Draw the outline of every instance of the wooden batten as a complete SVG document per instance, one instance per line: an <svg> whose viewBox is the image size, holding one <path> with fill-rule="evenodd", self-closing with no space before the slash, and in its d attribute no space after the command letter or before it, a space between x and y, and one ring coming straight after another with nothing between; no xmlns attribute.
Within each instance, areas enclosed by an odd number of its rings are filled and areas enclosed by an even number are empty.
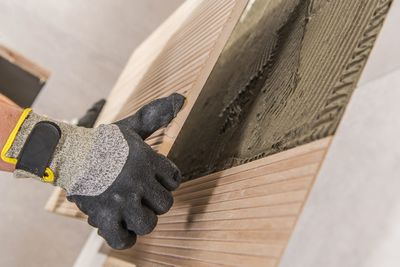
<svg viewBox="0 0 400 267"><path fill-rule="evenodd" d="M227 265L232 266L276 266L284 250L323 160L332 138L328 137L324 139L249 163L187 182L174 193L175 199L174 206L168 214L159 217L159 222L154 232L149 235L139 238L134 248L126 251L112 251L109 256L130 263L135 263L140 266L213 266Z"/></svg>
<svg viewBox="0 0 400 267"><path fill-rule="evenodd" d="M80 219L85 219L86 215L79 210L74 203L67 201L65 191L60 188L57 187L53 192L50 198L47 202L45 208L45 210L56 213L61 215L66 216L72 217Z"/></svg>
<svg viewBox="0 0 400 267"><path fill-rule="evenodd" d="M121 260L117 258L111 257L107 257L106 261L104 262L103 267L134 267L138 266L132 263L129 263L125 261Z"/></svg>
<svg viewBox="0 0 400 267"><path fill-rule="evenodd" d="M201 0L188 0L140 46L134 52L109 96L106 104L98 120L98 124L111 122L127 116L135 112L138 108L156 98L168 95L174 92L179 92L186 95L187 99L185 106L173 123L169 127L158 131L150 137L147 141L155 150L166 155L173 143L181 127L227 41L246 5L249 0L225 0L221 1ZM82 218L82 213L79 212L74 204L69 204L60 190L56 190L53 197L46 205L46 210L65 215L77 214L77 218Z"/></svg>
<svg viewBox="0 0 400 267"><path fill-rule="evenodd" d="M249 0L225 0L221 1L199 0L188 0L140 46L133 54L116 85L109 96L109 100L99 119L100 123L107 123L127 116L133 113L142 106L152 100L176 92L184 93L188 98L185 108L176 119L184 121L185 109L189 111L219 56L227 41L248 1ZM169 135L173 134L172 129L169 129Z"/></svg>

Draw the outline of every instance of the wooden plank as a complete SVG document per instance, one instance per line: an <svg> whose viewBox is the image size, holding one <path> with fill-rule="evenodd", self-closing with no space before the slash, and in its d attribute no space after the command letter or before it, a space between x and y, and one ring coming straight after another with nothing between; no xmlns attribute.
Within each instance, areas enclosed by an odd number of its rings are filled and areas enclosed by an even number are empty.
<svg viewBox="0 0 400 267"><path fill-rule="evenodd" d="M111 251L110 256L119 258L126 261L135 263L137 258L140 262L146 261L163 266L220 266L224 265L233 266L274 266L278 263L313 183L332 138L327 138L227 170L216 173L187 182L175 192L176 197L174 205L169 213L164 216L160 216L158 224L154 232L144 237L139 237L137 243L133 248L126 251Z"/></svg>
<svg viewBox="0 0 400 267"><path fill-rule="evenodd" d="M181 126L181 122L185 120L189 112L207 79L216 61L238 20L248 0L229 0L217 1L203 0L194 11L190 19L176 33L167 43L160 54L155 60L130 95L124 107L115 119L125 117L133 113L139 108L153 99L171 94L173 92L179 91L187 96L187 102L183 110L178 114L178 118L168 127L158 150L160 153L167 154Z"/></svg>
<svg viewBox="0 0 400 267"><path fill-rule="evenodd" d="M258 256L263 256L278 257L281 251L282 246L271 243L243 243L219 241L201 240L162 240L141 238L140 244L152 246L169 247L185 249L203 250L226 253L244 254Z"/></svg>
<svg viewBox="0 0 400 267"><path fill-rule="evenodd" d="M141 259L146 258L144 259L152 258L151 266L185 266L190 267L188 266L199 267L214 267L219 265L214 264L201 262L183 258L179 258L167 255L162 255L148 252L144 251L135 251L128 255L116 253L115 257L110 255L109 258L113 258L118 257L119 260L123 260L125 263L129 263L133 258L137 261L145 264L149 264ZM125 267L122 264L121 267ZM142 265L145 266L147 265Z"/></svg>
<svg viewBox="0 0 400 267"><path fill-rule="evenodd" d="M39 78L41 82L43 82L47 81L50 75L50 71L43 67L33 62L25 57L21 54L5 46L0 44L0 57L2 57L26 71L35 76Z"/></svg>
<svg viewBox="0 0 400 267"><path fill-rule="evenodd" d="M137 254L148 251L150 253L158 255L162 255L166 256L173 257L180 259L187 259L191 261L196 264L201 262L214 265L243 266L272 266L276 263L276 259L272 257L265 257L251 256L244 254L234 254L232 253L228 254L220 253L212 251L205 251L193 249L183 249L170 247L150 246L142 244L138 244L137 248L138 252ZM184 252L184 256L180 256L179 253L181 253ZM169 261L165 261L164 264L170 264Z"/></svg>
<svg viewBox="0 0 400 267"><path fill-rule="evenodd" d="M103 267L136 267L137 265L112 257L107 257L107 258L104 264L103 263Z"/></svg>
<svg viewBox="0 0 400 267"><path fill-rule="evenodd" d="M266 242L264 243L284 244L289 237L290 233L283 231L273 231L275 232L261 231L248 230L240 231L220 231L216 230L204 232L204 231L161 231L157 230L151 236L147 236L144 238L160 240L164 239L179 240L192 240L215 241L235 242L240 243L259 243Z"/></svg>
<svg viewBox="0 0 400 267"><path fill-rule="evenodd" d="M169 140L173 140L180 127L179 121L184 120L206 80L240 16L248 0L225 0L221 1L201 0L188 0L138 48L134 52L109 96L108 101L98 119L98 123L109 123L135 112L139 107L153 99L178 91L188 96L188 100L183 111L179 115L175 122L168 127L157 132L146 141L156 150L166 154L172 144ZM47 203L47 209L58 213L75 214L82 219L82 215L73 204L68 204L60 191L55 191L59 196L60 200Z"/></svg>
<svg viewBox="0 0 400 267"><path fill-rule="evenodd" d="M302 190L308 187L309 184L312 179L313 175L304 177L300 177L295 180L289 176L287 178L282 176L282 181L274 183L275 182L264 184L264 179L253 178L237 183L229 184L229 188L215 184L215 187L207 190L195 191L183 196L179 196L174 199L178 202L177 207L187 206L187 203L195 203L197 204L203 199L211 194L215 196L209 204L221 202L225 202L227 196L230 199L234 197L242 199L248 198L248 197L265 195L270 192L275 194L290 191L295 191ZM246 186L242 187L241 184L255 184L249 188ZM262 180L260 184L256 183Z"/></svg>
<svg viewBox="0 0 400 267"><path fill-rule="evenodd" d="M202 203L199 204L198 200L191 201L187 201L185 205L180 205L176 204L173 210L164 215L165 218L177 215L185 215L190 211L191 214L196 214L206 212L214 212L228 210L247 208L254 206L254 202L262 202L266 206L278 205L285 203L299 203L304 199L308 186L301 185L302 188L299 190L291 188L289 184L281 187L271 187L268 189L274 193L267 195L263 192L264 187L260 188L256 193L255 196L248 196L248 190L235 191L224 194L224 200L219 202L213 201ZM220 205L222 201L224 205Z"/></svg>
<svg viewBox="0 0 400 267"><path fill-rule="evenodd" d="M65 216L73 217L79 219L86 219L87 216L78 209L74 203L67 201L65 191L60 188L57 187L53 192L51 197L50 198L47 202L45 208L45 210L59 214Z"/></svg>
<svg viewBox="0 0 400 267"><path fill-rule="evenodd" d="M128 115L144 104L158 97L187 88L193 90L194 86L198 92L202 86L200 82L201 77L205 81L212 69L219 54L222 50L248 0L228 0L220 1L198 0L188 0L135 51L109 97L110 103L106 106L99 119L101 123L110 122Z"/></svg>
<svg viewBox="0 0 400 267"><path fill-rule="evenodd" d="M158 28L133 52L126 66L108 97L108 101L99 117L98 123L109 123L115 120L116 116L124 106L130 94L141 80L154 61L159 55L168 41L190 16L195 8L200 4L201 0L193 0L189 1L185 1L183 5L176 11Z"/></svg>
<svg viewBox="0 0 400 267"><path fill-rule="evenodd" d="M257 207L233 208L222 206L222 210L212 211L207 210L197 213L193 213L192 210L187 210L186 214L164 217L163 220L160 220L159 225L165 224L178 223L182 223L188 220L199 221L213 221L227 219L259 218L266 216L263 214L268 214L268 216L283 216L296 215L301 207L301 201L296 203L283 204L280 206L265 206Z"/></svg>

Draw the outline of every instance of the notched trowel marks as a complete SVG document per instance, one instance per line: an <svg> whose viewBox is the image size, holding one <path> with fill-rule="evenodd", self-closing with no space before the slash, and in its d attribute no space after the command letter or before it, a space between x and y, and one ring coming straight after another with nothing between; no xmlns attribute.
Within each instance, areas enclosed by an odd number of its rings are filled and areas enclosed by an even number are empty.
<svg viewBox="0 0 400 267"><path fill-rule="evenodd" d="M323 138L334 133L345 109L389 9L392 0L355 0L349 1L305 0L256 0L244 19L236 27L181 131L169 155L187 177L197 177L283 151L287 149Z"/></svg>
<svg viewBox="0 0 400 267"><path fill-rule="evenodd" d="M266 131L266 125L270 125L279 121L279 124L284 123L291 123L291 119L283 118L279 118L285 109L290 108L290 104L295 93L298 88L298 84L301 79L301 74L298 72L301 65L301 54L303 41L309 19L309 6L310 1L302 1L296 8L291 15L290 19L279 31L281 37L279 43L279 48L274 62L269 70L269 78L266 79L260 93L255 99L251 114L248 115L244 124L248 125L247 130L243 131L244 135L249 137L241 141L241 148L240 157L237 158L235 164L239 164L263 157L268 153L283 150L278 140L269 144L266 142L272 139L269 135L270 131ZM284 134L283 139L290 139L290 135ZM269 145L269 151L264 150ZM300 93L298 97L302 97Z"/></svg>
<svg viewBox="0 0 400 267"><path fill-rule="evenodd" d="M308 12L309 16L313 16L312 15L317 13L322 9L329 3L336 0L310 0L309 3Z"/></svg>
<svg viewBox="0 0 400 267"><path fill-rule="evenodd" d="M268 79L273 71L276 63L285 47L291 32L296 31L302 35L304 35L305 26L308 19L307 11L310 5L310 0L306 0L304 1L297 1L297 5L286 15L286 19L276 32L275 36L272 36L274 44L273 44L271 52L268 46L264 48L258 61L254 66L254 70L243 87L239 89L237 93L227 106L225 106L218 116L224 118L223 124L220 130L220 134L224 133L228 130L236 127L246 114L246 109L250 107L254 100L259 94L262 89L264 94L267 89L265 83ZM293 51L297 54L297 65L300 61L300 52L301 46L299 46L297 51ZM297 28L297 23L300 21L301 28ZM302 37L298 37L300 42L302 41ZM290 86L293 88L296 86Z"/></svg>
<svg viewBox="0 0 400 267"><path fill-rule="evenodd" d="M371 19L357 44L356 48L350 58L350 59L344 67L338 81L336 83L333 87L328 98L326 100L323 108L315 117L312 125L313 131L312 136L315 140L334 133L338 125L354 87L360 75L366 61L383 24L392 2L391 0L380 0L372 15Z"/></svg>

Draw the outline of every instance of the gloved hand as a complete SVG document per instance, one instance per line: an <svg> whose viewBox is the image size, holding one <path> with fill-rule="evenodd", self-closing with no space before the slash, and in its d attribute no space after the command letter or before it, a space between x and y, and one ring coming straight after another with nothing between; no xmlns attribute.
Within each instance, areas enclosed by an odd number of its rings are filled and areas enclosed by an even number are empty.
<svg viewBox="0 0 400 267"><path fill-rule="evenodd" d="M181 173L174 164L165 157L156 153L143 141L155 131L169 123L180 110L184 102L184 97L178 94L173 94L169 97L156 100L145 106L132 116L110 125L102 125L93 129L79 127L47 118L25 110L2 152L3 161L16 164L15 176L36 178L49 183L60 186L66 190L68 200L76 203L80 210L87 214L89 224L99 229L98 233L103 236L110 246L116 249L124 249L132 246L136 240L136 236L150 233L157 224L157 216L168 211L173 203L171 191L179 186L181 179Z"/></svg>

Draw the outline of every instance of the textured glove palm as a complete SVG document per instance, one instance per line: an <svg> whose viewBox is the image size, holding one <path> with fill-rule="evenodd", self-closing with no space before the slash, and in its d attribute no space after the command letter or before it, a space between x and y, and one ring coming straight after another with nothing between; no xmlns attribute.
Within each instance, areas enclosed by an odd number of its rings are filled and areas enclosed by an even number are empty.
<svg viewBox="0 0 400 267"><path fill-rule="evenodd" d="M68 200L76 203L80 210L87 214L89 224L99 229L99 234L104 237L110 246L116 249L124 249L133 245L136 240L136 236L150 233L157 224L157 216L166 212L170 209L173 203L171 191L179 186L181 179L181 174L175 165L165 157L155 152L143 141L159 128L167 125L176 115L182 106L185 98L177 93L168 97L156 100L145 106L132 116L110 125L102 125L93 129L87 129L48 119L33 113L27 118L20 128L11 148L7 153L7 157L17 157L34 126L39 122L48 121L57 124L61 131L61 137L48 168L54 172L55 178L54 184L60 186L66 190ZM15 176L41 178L22 170L16 169Z"/></svg>

